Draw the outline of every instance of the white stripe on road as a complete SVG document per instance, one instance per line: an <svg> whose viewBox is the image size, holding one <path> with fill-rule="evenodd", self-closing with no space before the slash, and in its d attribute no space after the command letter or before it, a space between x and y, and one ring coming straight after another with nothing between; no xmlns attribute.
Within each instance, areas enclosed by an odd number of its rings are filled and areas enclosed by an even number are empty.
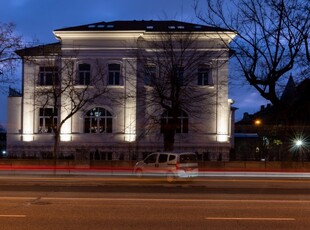
<svg viewBox="0 0 310 230"><path fill-rule="evenodd" d="M204 219L209 220L245 220L262 221L295 221L295 218L255 218L257 217L249 218L245 218L239 217L241 218L229 217L207 217Z"/></svg>

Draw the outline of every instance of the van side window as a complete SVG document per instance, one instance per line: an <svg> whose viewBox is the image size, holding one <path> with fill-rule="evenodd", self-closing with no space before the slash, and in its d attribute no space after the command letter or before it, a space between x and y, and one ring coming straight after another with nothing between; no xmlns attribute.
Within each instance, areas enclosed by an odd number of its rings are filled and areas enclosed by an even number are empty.
<svg viewBox="0 0 310 230"><path fill-rule="evenodd" d="M169 157L169 161L174 161L176 158L176 156L174 155L170 155Z"/></svg>
<svg viewBox="0 0 310 230"><path fill-rule="evenodd" d="M153 154L149 156L143 161L148 164L151 163L156 163L157 154Z"/></svg>
<svg viewBox="0 0 310 230"><path fill-rule="evenodd" d="M159 156L158 163L163 163L167 162L168 155L166 154L160 154Z"/></svg>

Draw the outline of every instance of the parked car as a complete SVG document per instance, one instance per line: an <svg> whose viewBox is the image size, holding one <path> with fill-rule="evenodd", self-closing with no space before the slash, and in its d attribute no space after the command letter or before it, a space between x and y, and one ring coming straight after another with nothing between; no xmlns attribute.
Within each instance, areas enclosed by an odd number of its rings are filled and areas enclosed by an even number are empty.
<svg viewBox="0 0 310 230"><path fill-rule="evenodd" d="M182 153L164 152L155 152L157 153L152 153L145 158L144 160L137 162L134 168L134 172L138 177L147 176L165 176L168 182L172 182L176 179L181 178L193 178L198 176L198 165L197 158L195 153L187 152Z"/></svg>

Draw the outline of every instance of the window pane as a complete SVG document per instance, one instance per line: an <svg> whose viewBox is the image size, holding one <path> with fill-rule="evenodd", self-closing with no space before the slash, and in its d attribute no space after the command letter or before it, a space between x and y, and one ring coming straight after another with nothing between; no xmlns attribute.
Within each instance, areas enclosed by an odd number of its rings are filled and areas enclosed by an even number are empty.
<svg viewBox="0 0 310 230"><path fill-rule="evenodd" d="M101 133L105 132L106 131L105 128L105 119L103 118L98 118L99 120L99 126L98 130L99 128L98 132Z"/></svg>
<svg viewBox="0 0 310 230"><path fill-rule="evenodd" d="M108 65L109 71L112 70L118 70L119 72L120 68L120 64L110 64Z"/></svg>
<svg viewBox="0 0 310 230"><path fill-rule="evenodd" d="M90 65L88 64L79 64L79 70L82 71L90 71Z"/></svg>
<svg viewBox="0 0 310 230"><path fill-rule="evenodd" d="M145 67L144 80L145 85L153 85L156 79L155 80L156 76L156 67L152 67L149 66Z"/></svg>
<svg viewBox="0 0 310 230"><path fill-rule="evenodd" d="M168 155L166 154L160 154L158 159L158 163L163 163L167 162Z"/></svg>
<svg viewBox="0 0 310 230"><path fill-rule="evenodd" d="M188 118L183 118L183 133L188 133Z"/></svg>
<svg viewBox="0 0 310 230"><path fill-rule="evenodd" d="M151 163L155 163L156 162L157 154L153 154L149 156L145 159L145 161L144 162L148 164Z"/></svg>
<svg viewBox="0 0 310 230"><path fill-rule="evenodd" d="M90 119L89 118L85 118L84 123L84 132L86 133L90 133Z"/></svg>
<svg viewBox="0 0 310 230"><path fill-rule="evenodd" d="M90 72L86 72L85 75L85 80L84 84L87 85L91 84L90 83Z"/></svg>
<svg viewBox="0 0 310 230"><path fill-rule="evenodd" d="M209 76L210 70L207 68L199 68L198 71L198 85L210 85L210 81Z"/></svg>
<svg viewBox="0 0 310 230"><path fill-rule="evenodd" d="M107 118L107 128L106 132L108 133L112 133L112 118Z"/></svg>
<svg viewBox="0 0 310 230"><path fill-rule="evenodd" d="M114 72L110 72L109 75L109 85L114 85Z"/></svg>
<svg viewBox="0 0 310 230"><path fill-rule="evenodd" d="M119 72L115 72L114 79L115 82L113 83L116 85L120 85L120 73Z"/></svg>
<svg viewBox="0 0 310 230"><path fill-rule="evenodd" d="M84 130L85 132L98 133L112 133L112 117L111 113L103 108L96 107L88 111L85 116L85 121ZM90 123L89 127L90 131L87 130L88 124L89 123Z"/></svg>
<svg viewBox="0 0 310 230"><path fill-rule="evenodd" d="M95 118L91 118L90 121L90 132L93 133L97 133L97 119Z"/></svg>

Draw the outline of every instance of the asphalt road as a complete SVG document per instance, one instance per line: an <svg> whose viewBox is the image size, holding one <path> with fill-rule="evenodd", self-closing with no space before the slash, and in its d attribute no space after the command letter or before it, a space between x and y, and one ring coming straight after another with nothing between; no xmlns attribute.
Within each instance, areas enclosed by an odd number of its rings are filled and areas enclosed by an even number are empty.
<svg viewBox="0 0 310 230"><path fill-rule="evenodd" d="M0 230L39 230L72 229L76 230L89 229L203 229L290 229L309 229L310 223L310 180L303 178L237 178L215 177L203 178L190 182L177 182L170 185L164 181L156 179L114 178L107 177L79 176L70 177L56 176L0 176Z"/></svg>

